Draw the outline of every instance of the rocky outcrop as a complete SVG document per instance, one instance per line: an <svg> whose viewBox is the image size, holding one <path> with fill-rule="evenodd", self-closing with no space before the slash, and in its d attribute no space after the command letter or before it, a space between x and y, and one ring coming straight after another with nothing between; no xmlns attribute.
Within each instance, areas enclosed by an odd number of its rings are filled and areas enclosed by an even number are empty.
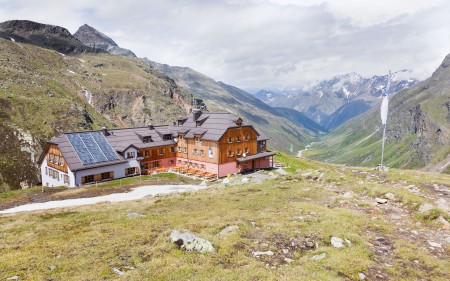
<svg viewBox="0 0 450 281"><path fill-rule="evenodd" d="M64 54L91 52L101 52L101 50L95 49L85 45L77 39L66 29L62 27L44 24L26 20L12 20L0 23L0 38L13 41L35 45L48 49L52 49Z"/></svg>
<svg viewBox="0 0 450 281"><path fill-rule="evenodd" d="M86 45L91 47L95 49L100 49L115 55L120 55L125 56L136 57L136 55L130 50L119 47L116 42L115 42L109 37L102 33L98 31L94 28L86 24L84 24L75 32L74 37L81 41Z"/></svg>

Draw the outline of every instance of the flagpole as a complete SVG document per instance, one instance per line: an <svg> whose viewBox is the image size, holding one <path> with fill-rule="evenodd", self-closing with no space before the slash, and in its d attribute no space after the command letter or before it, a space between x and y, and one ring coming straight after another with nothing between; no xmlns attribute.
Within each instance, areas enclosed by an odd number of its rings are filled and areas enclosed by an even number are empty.
<svg viewBox="0 0 450 281"><path fill-rule="evenodd" d="M384 125L383 135L382 146L381 166L380 168L383 170L384 170L383 166L384 156L385 138L386 128L386 122Z"/></svg>

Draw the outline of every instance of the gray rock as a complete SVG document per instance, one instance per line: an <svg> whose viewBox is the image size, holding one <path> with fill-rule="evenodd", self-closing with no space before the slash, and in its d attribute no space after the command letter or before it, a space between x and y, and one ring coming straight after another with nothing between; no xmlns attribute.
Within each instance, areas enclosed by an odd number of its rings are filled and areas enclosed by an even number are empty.
<svg viewBox="0 0 450 281"><path fill-rule="evenodd" d="M281 168L280 168L276 170L280 175L287 175L287 172Z"/></svg>
<svg viewBox="0 0 450 281"><path fill-rule="evenodd" d="M448 244L450 244L450 236L446 237L445 243L446 242Z"/></svg>
<svg viewBox="0 0 450 281"><path fill-rule="evenodd" d="M450 209L449 206L449 205L444 198L440 197L437 201L438 207L446 211Z"/></svg>
<svg viewBox="0 0 450 281"><path fill-rule="evenodd" d="M293 219L301 221L304 221L304 217L302 216L294 216Z"/></svg>
<svg viewBox="0 0 450 281"><path fill-rule="evenodd" d="M248 183L249 182L249 178L247 177L243 177L241 181L243 183Z"/></svg>
<svg viewBox="0 0 450 281"><path fill-rule="evenodd" d="M229 233L234 231L238 229L239 227L236 225L233 225L229 226L225 228L215 235L218 237L222 237L228 234Z"/></svg>
<svg viewBox="0 0 450 281"><path fill-rule="evenodd" d="M348 198L349 199L353 197L353 196L352 192L347 192L343 194L342 197L344 198Z"/></svg>
<svg viewBox="0 0 450 281"><path fill-rule="evenodd" d="M289 258L284 258L284 260L286 263L290 263L294 262L294 260Z"/></svg>
<svg viewBox="0 0 450 281"><path fill-rule="evenodd" d="M375 198L376 203L380 204L384 204L388 202L388 200L383 198Z"/></svg>
<svg viewBox="0 0 450 281"><path fill-rule="evenodd" d="M255 251L257 252L253 252L253 256L256 257L265 255L269 256L273 256L275 254L271 251L267 251L263 252L261 251Z"/></svg>
<svg viewBox="0 0 450 281"><path fill-rule="evenodd" d="M189 252L191 251L204 252L212 252L214 251L214 247L212 246L211 242L205 239L196 236L188 232L182 233L177 230L173 230L170 235L170 238L173 243L177 245L182 249Z"/></svg>
<svg viewBox="0 0 450 281"><path fill-rule="evenodd" d="M115 267L111 270L113 270L113 272L117 274L122 276L122 275L126 274L118 268L116 267Z"/></svg>
<svg viewBox="0 0 450 281"><path fill-rule="evenodd" d="M268 175L272 177L276 175L272 172L269 172Z"/></svg>
<svg viewBox="0 0 450 281"><path fill-rule="evenodd" d="M353 244L350 240L346 239L344 239L348 246L351 247L353 246Z"/></svg>
<svg viewBox="0 0 450 281"><path fill-rule="evenodd" d="M331 237L331 245L336 248L343 248L345 247L343 243L345 241L341 238L337 237Z"/></svg>
<svg viewBox="0 0 450 281"><path fill-rule="evenodd" d="M418 211L422 213L430 210L434 208L434 206L430 204L426 203L422 205L421 205Z"/></svg>
<svg viewBox="0 0 450 281"><path fill-rule="evenodd" d="M395 214L391 214L389 217L394 220L398 220L401 219L401 216Z"/></svg>
<svg viewBox="0 0 450 281"><path fill-rule="evenodd" d="M145 217L145 215L137 213L128 213L127 216L130 217Z"/></svg>
<svg viewBox="0 0 450 281"><path fill-rule="evenodd" d="M390 199L388 200L393 200L395 197L396 196L392 193L389 192L385 194L385 198Z"/></svg>
<svg viewBox="0 0 450 281"><path fill-rule="evenodd" d="M362 280L366 279L366 275L364 273L360 272L359 274L358 272L358 277Z"/></svg>
<svg viewBox="0 0 450 281"><path fill-rule="evenodd" d="M54 265L50 265L52 266L49 266L50 271L51 270L54 270L58 267Z"/></svg>
<svg viewBox="0 0 450 281"><path fill-rule="evenodd" d="M437 248L442 248L442 245L438 243L431 241L427 241L430 246Z"/></svg>
<svg viewBox="0 0 450 281"><path fill-rule="evenodd" d="M325 258L326 257L326 253L323 253L319 255L316 255L310 258L310 260L321 260Z"/></svg>
<svg viewBox="0 0 450 281"><path fill-rule="evenodd" d="M230 184L230 180L228 178L224 178L222 181L222 183L226 185L229 184Z"/></svg>
<svg viewBox="0 0 450 281"><path fill-rule="evenodd" d="M411 230L411 233L414 235L419 235L419 232L416 230Z"/></svg>
<svg viewBox="0 0 450 281"><path fill-rule="evenodd" d="M13 276L6 279L7 280L19 280L20 278L20 276Z"/></svg>

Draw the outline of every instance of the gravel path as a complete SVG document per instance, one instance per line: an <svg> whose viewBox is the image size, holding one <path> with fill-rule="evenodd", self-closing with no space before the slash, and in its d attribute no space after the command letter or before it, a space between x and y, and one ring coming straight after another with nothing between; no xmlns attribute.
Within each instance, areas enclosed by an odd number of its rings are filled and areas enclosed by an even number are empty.
<svg viewBox="0 0 450 281"><path fill-rule="evenodd" d="M165 185L157 186L144 186L135 188L126 193L119 193L102 196L87 198L71 199L52 201L41 203L32 203L23 205L0 211L0 214L4 214L31 211L42 210L56 208L62 208L74 206L88 205L103 202L115 202L135 200L150 196L180 192L194 191L206 188L206 185Z"/></svg>

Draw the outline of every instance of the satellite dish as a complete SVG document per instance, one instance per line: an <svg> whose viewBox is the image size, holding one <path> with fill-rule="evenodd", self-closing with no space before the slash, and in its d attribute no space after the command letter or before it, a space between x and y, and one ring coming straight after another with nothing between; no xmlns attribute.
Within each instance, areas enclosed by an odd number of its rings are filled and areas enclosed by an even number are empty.
<svg viewBox="0 0 450 281"><path fill-rule="evenodd" d="M242 154L243 158L244 158L248 155L245 153Z"/></svg>
<svg viewBox="0 0 450 281"><path fill-rule="evenodd" d="M172 139L175 140L173 141L177 143L178 141L178 139L177 138Z"/></svg>

